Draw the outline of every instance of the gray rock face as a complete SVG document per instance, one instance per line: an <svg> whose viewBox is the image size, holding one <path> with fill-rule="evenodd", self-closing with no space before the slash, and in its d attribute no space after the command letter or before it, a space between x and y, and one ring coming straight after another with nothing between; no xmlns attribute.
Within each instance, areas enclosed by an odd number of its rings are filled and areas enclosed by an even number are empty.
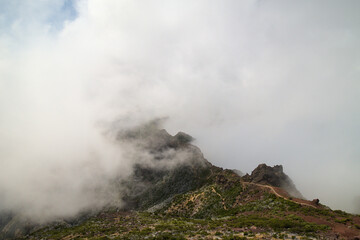
<svg viewBox="0 0 360 240"><path fill-rule="evenodd" d="M301 198L303 198L302 194L296 189L296 187L290 177L283 172L283 168L282 165L276 165L273 167L268 166L265 164L260 164L259 166L252 171L251 175L247 175L243 177L244 180L256 183L274 186L276 187L280 187L287 191L292 197Z"/></svg>
<svg viewBox="0 0 360 240"><path fill-rule="evenodd" d="M210 173L212 165L205 159L199 148L191 144L193 138L186 133L180 132L173 137L164 130L143 128L137 129L135 133L127 132L125 136L131 136L131 141L135 142L142 151L147 151L153 158L150 164L135 164L132 176L127 180L120 184L125 187L125 195L123 199L128 209L146 209L160 203L169 198L177 194L183 193L200 187L205 184Z"/></svg>

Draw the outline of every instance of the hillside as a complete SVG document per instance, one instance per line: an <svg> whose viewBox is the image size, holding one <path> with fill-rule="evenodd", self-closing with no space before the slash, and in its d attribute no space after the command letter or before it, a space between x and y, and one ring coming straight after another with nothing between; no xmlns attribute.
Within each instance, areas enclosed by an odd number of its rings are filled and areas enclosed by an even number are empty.
<svg viewBox="0 0 360 240"><path fill-rule="evenodd" d="M333 211L327 207L316 203L282 196L283 190L263 185L245 182L231 171L215 169L212 173L208 183L198 189L177 195L170 201L142 211L124 211L117 209L104 211L80 224L75 226L63 225L50 226L28 235L27 239L72 239L76 238L99 239L285 239L355 239L360 233L360 217L340 211Z"/></svg>
<svg viewBox="0 0 360 240"><path fill-rule="evenodd" d="M271 167L261 163L253 172L242 177L235 172L214 166L205 159L199 148L191 144L192 137L182 132L172 137L164 130L158 130L158 125L150 124L144 127L129 131L120 132L117 137L119 141L126 141L135 144L138 150L146 151L154 156L152 164L135 164L132 176L126 180L114 181L123 188L122 201L126 204L121 207L107 206L101 211L69 220L64 219L41 226L28 225L27 229L7 230L15 220L10 217L3 219L2 238L13 237L24 239L322 239L358 239L360 235L360 217L340 211L334 211L315 200L309 201L304 199L291 180L283 171L283 166Z"/></svg>

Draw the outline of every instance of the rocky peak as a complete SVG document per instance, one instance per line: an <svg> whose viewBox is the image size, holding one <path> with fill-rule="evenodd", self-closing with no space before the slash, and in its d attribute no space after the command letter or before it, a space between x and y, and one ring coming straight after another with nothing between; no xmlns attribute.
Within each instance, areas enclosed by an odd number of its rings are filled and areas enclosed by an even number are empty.
<svg viewBox="0 0 360 240"><path fill-rule="evenodd" d="M126 204L128 209L144 209L158 204L171 197L177 194L186 192L203 186L207 181L208 176L211 172L212 165L205 159L200 149L191 144L194 138L185 133L180 132L173 136L168 133L165 129L158 129L154 126L149 124L138 128L119 133L118 139L124 141L129 141L134 145L138 151L146 151L148 157L152 155L152 164L135 164L133 173L128 180L122 183L125 187L126 194L123 199Z"/></svg>
<svg viewBox="0 0 360 240"><path fill-rule="evenodd" d="M285 174L283 170L283 166L281 165L275 165L274 167L268 166L265 164L260 164L259 166L252 171L251 175L247 174L242 178L246 181L252 182L260 184L269 185L282 188L288 192L291 196L299 198L303 198L302 194L297 190L293 182L288 175Z"/></svg>
<svg viewBox="0 0 360 240"><path fill-rule="evenodd" d="M158 121L154 120L149 123L130 129L120 130L117 135L117 140L128 143L131 143L139 147L150 151L157 152L169 149L170 148L175 149L181 147L187 147L194 139L193 137L183 132L179 132L174 136L170 135L165 129L161 129Z"/></svg>

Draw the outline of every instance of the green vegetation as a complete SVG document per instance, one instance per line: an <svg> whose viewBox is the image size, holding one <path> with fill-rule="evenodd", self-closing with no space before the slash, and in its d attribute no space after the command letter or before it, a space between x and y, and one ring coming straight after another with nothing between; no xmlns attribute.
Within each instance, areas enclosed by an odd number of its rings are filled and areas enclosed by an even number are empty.
<svg viewBox="0 0 360 240"><path fill-rule="evenodd" d="M335 222L345 224L349 222L351 222L353 221L349 218L343 218L339 219L335 219Z"/></svg>
<svg viewBox="0 0 360 240"><path fill-rule="evenodd" d="M258 233L252 232L252 228L260 229L261 234L271 236L273 230L280 235L284 232L301 234L305 236L309 234L315 234L320 231L325 231L329 227L322 225L318 225L306 222L296 215L290 215L280 218L265 217L259 214L231 216L225 217L200 219L184 217L171 217L165 214L160 214L143 212L137 213L126 213L109 212L91 218L79 225L70 227L62 226L61 225L44 228L30 235L29 239L61 239L66 237L77 238L100 239L185 239L189 237L200 239L205 236L217 236L226 239L246 239L246 237L254 236Z"/></svg>
<svg viewBox="0 0 360 240"><path fill-rule="evenodd" d="M227 224L231 227L245 227L256 226L261 228L270 229L277 231L289 231L295 233L311 233L319 231L323 231L329 229L329 227L325 225L319 225L312 223L305 222L304 220L297 216L293 215L289 215L283 218L273 218L265 217L258 215L251 215L249 216L240 216L231 218Z"/></svg>

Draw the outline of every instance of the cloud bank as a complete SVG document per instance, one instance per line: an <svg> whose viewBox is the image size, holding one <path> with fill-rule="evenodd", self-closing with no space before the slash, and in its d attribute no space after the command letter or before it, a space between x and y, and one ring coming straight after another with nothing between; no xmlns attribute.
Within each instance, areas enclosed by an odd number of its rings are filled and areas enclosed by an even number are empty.
<svg viewBox="0 0 360 240"><path fill-rule="evenodd" d="M30 208L40 212L50 208L57 214L66 204L69 214L97 203L90 195L82 194L84 186L97 190L109 177L119 173L125 177L133 162L124 156L123 150L104 134L109 123L117 119L124 129L158 117L170 117L165 126L172 133L182 130L194 136L206 156L213 164L248 172L263 162L271 165L283 164L285 172L292 178L303 195L309 198L316 198L334 208L355 211L354 198L359 195L360 111L358 107L360 88L359 11L360 3L356 1L303 1L299 2L277 1L110 1L80 0L55 3L51 1L32 2L28 1L0 2L0 35L0 186L1 208Z"/></svg>

